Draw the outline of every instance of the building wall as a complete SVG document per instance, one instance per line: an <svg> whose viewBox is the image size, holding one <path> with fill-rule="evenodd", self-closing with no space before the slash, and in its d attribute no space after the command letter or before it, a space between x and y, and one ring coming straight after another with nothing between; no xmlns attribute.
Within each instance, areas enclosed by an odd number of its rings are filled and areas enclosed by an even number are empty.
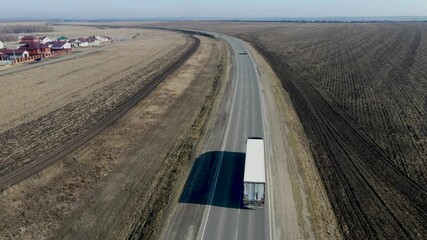
<svg viewBox="0 0 427 240"><path fill-rule="evenodd" d="M56 50L67 49L71 49L72 48L70 43L66 43L61 47L52 47L52 49Z"/></svg>
<svg viewBox="0 0 427 240"><path fill-rule="evenodd" d="M41 43L46 44L49 42L53 41L52 40L48 38L46 38L42 40Z"/></svg>
<svg viewBox="0 0 427 240"><path fill-rule="evenodd" d="M89 45L89 43L87 42L83 42L78 45L81 47L88 47Z"/></svg>
<svg viewBox="0 0 427 240"><path fill-rule="evenodd" d="M29 55L28 51L25 52L21 54L16 53L15 55L9 55L9 59L14 60L14 59L26 58L30 57L30 53ZM16 55L16 58L15 57Z"/></svg>
<svg viewBox="0 0 427 240"><path fill-rule="evenodd" d="M63 49L71 49L71 44L70 43L66 43L63 45Z"/></svg>

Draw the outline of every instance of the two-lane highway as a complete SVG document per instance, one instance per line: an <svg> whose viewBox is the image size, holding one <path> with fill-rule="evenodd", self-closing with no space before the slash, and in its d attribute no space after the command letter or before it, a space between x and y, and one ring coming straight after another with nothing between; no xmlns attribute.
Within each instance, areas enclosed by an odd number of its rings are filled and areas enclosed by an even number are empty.
<svg viewBox="0 0 427 240"><path fill-rule="evenodd" d="M269 203L268 202L268 182L267 185L267 199L265 207L261 209L252 210L243 208L242 201L244 162L244 156L247 137L259 137L263 138L263 114L261 100L261 93L258 75L254 67L253 61L250 55L237 38L222 35L222 38L228 42L231 47L233 53L235 68L234 81L234 95L231 106L230 115L221 150L222 153L235 153L233 154L221 154L219 157L219 164L206 208L204 217L199 231L198 238L206 240L215 239L270 239Z"/></svg>
<svg viewBox="0 0 427 240"><path fill-rule="evenodd" d="M206 136L209 140L203 144L203 151L194 164L179 201L168 220L167 226L162 233L161 238L166 239L201 239L205 240L218 239L222 240L235 239L255 240L272 238L269 190L269 183L267 179L266 200L265 208L253 210L244 208L242 199L243 189L243 182L246 141L248 137L255 137L264 138L264 120L262 94L260 80L250 53L245 48L242 41L236 38L222 34L208 33L224 40L228 43L231 50L231 68L228 81L223 94L220 98L217 112L215 112L214 123L208 131Z"/></svg>

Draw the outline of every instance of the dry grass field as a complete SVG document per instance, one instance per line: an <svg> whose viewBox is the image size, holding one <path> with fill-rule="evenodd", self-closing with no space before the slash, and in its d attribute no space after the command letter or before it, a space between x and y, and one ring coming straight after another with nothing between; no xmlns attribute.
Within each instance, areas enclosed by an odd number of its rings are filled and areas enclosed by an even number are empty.
<svg viewBox="0 0 427 240"><path fill-rule="evenodd" d="M34 119L68 104L69 103L83 98L97 90L127 76L130 72L140 68L147 68L155 62L165 62L167 54L173 55L172 51L176 50L185 45L187 40L179 35L163 31L141 30L136 31L127 29L127 34L132 35L141 34L138 38L105 46L101 48L87 48L91 53L65 61L52 63L48 61L41 67L37 64L32 64L33 68L16 71L12 74L3 75L0 70L1 79L0 84L0 133L19 124Z"/></svg>
<svg viewBox="0 0 427 240"><path fill-rule="evenodd" d="M181 34L154 30L120 29L131 36L140 33L137 37L97 49L85 55L60 61L48 61L42 65L29 68L22 66L23 70L1 75L2 92L1 115L2 130L0 134L1 154L0 177L35 161L41 156L68 142L95 124L163 72L193 47L198 46L188 60L145 98L111 126L85 144L44 170L21 182L1 192L0 207L0 238L11 239L122 238L152 235L159 227L163 209L168 200L174 182L178 180L189 159L193 146L201 133L220 80L218 71L225 48L220 42L203 37L199 38L200 45L195 43L195 39Z"/></svg>
<svg viewBox="0 0 427 240"><path fill-rule="evenodd" d="M120 28L99 28L95 26L90 27L91 23L79 23L86 26L75 26L76 22L71 25L62 24L58 25L48 25L54 27L54 32L38 32L34 33L22 34L17 34L21 36L25 35L46 36L52 39L55 39L61 36L65 36L69 38L73 38L93 36L93 35L108 36L112 37L114 40L123 39L123 40L128 39L136 35L134 34L140 33L140 29L134 29L126 28L128 29ZM14 22L12 23L0 22L0 26L11 25L39 25L43 26L47 24L44 22Z"/></svg>
<svg viewBox="0 0 427 240"><path fill-rule="evenodd" d="M54 25L55 32L37 33L37 35L46 36L52 37L52 38L61 36L65 36L69 38L73 38L93 36L93 35L108 36L116 40L125 40L130 38L141 32L141 30L136 28L99 28L95 26L91 27L86 23L83 24L86 26L64 25Z"/></svg>
<svg viewBox="0 0 427 240"><path fill-rule="evenodd" d="M309 140L316 163L344 237L350 239L422 239L427 237L427 46L427 23L359 24L307 24L285 23L211 23L178 23L169 25L206 29L232 34L249 42L267 59L282 82L284 89L289 93Z"/></svg>
<svg viewBox="0 0 427 240"><path fill-rule="evenodd" d="M191 41L178 34L161 31L142 30L140 36L134 39L110 45L80 57L56 62L49 62L45 65L19 71L1 76L0 87L0 140L0 146L2 150L0 154L0 177L1 177L37 160L41 156L71 140L95 124L158 75L165 67L174 63L178 57L182 55L189 45Z"/></svg>

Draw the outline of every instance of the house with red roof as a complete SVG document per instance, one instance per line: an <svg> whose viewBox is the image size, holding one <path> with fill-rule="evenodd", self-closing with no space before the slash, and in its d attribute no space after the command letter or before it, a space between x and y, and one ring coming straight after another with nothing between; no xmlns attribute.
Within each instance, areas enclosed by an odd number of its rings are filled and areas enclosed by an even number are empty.
<svg viewBox="0 0 427 240"><path fill-rule="evenodd" d="M24 44L32 42L39 43L39 38L38 38L34 36L23 36L25 37L21 38L19 43L22 44Z"/></svg>
<svg viewBox="0 0 427 240"><path fill-rule="evenodd" d="M38 55L40 55L45 56L50 55L51 51L49 47L47 45L35 42L30 42L26 43L20 47L19 46L19 50L24 50L28 51L31 56Z"/></svg>

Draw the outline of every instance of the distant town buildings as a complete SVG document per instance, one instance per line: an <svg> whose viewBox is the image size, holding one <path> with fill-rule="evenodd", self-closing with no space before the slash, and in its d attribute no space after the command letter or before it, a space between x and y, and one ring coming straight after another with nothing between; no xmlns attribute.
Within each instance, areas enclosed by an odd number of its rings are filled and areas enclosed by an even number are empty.
<svg viewBox="0 0 427 240"><path fill-rule="evenodd" d="M19 43L21 44L32 43L39 43L39 39L37 37L33 36L23 36L25 37L21 38Z"/></svg>
<svg viewBox="0 0 427 240"><path fill-rule="evenodd" d="M81 37L76 39L71 39L65 36L61 36L54 40L46 36L39 37L33 36L25 36L19 39L18 49L8 49L4 48L4 44L0 41L0 64L10 64L19 62L34 61L32 60L47 58L53 56L71 52L72 48L98 46L112 42L112 38L105 36L98 36L94 35L86 38Z"/></svg>
<svg viewBox="0 0 427 240"><path fill-rule="evenodd" d="M42 57L46 57L50 55L51 51L51 50L48 45L47 45L40 43L39 42L37 37L37 41L29 42L31 41L25 42L21 41L20 44L22 44L18 49L18 50L22 50L29 51L27 52L31 55L42 55Z"/></svg>
<svg viewBox="0 0 427 240"><path fill-rule="evenodd" d="M40 37L39 39L40 43L45 44L49 44L47 43L54 41L49 38L45 36L44 37Z"/></svg>
<svg viewBox="0 0 427 240"><path fill-rule="evenodd" d="M89 41L85 38L80 38L76 39L73 43L73 47L88 47L89 45Z"/></svg>
<svg viewBox="0 0 427 240"><path fill-rule="evenodd" d="M0 50L0 53L5 57L1 60L13 60L22 58L26 58L30 57L30 55L28 51L20 49L15 49L17 50L11 49L3 49L5 50Z"/></svg>
<svg viewBox="0 0 427 240"><path fill-rule="evenodd" d="M51 49L54 50L58 50L71 49L72 47L70 43L69 42L61 41L55 41L57 42L52 42L52 46Z"/></svg>
<svg viewBox="0 0 427 240"><path fill-rule="evenodd" d="M57 41L66 42L70 41L68 40L70 39L64 36L62 36L58 38L57 37Z"/></svg>

